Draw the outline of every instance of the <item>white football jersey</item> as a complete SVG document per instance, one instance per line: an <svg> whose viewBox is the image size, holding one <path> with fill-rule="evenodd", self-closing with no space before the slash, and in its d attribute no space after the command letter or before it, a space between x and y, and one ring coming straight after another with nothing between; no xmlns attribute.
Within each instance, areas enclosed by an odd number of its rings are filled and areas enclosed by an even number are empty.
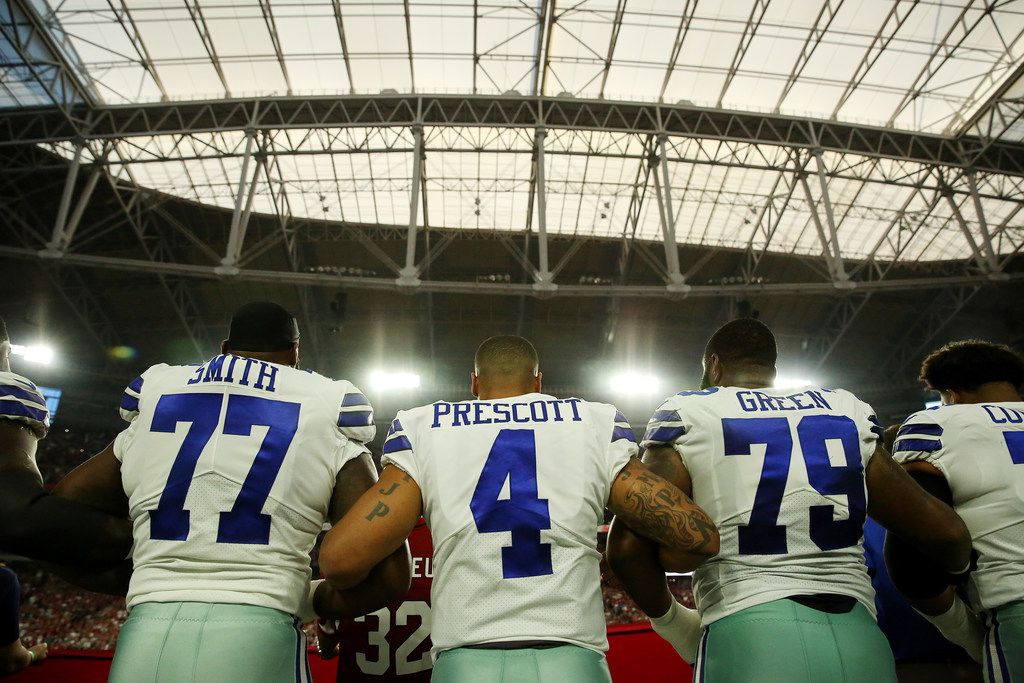
<svg viewBox="0 0 1024 683"><path fill-rule="evenodd" d="M383 447L383 463L397 465L416 481L422 492L424 515L434 540L434 579L431 592L433 653L472 644L530 640L563 641L598 651L607 650L596 532L601 523L613 480L637 450L635 438L624 417L611 405L533 393L515 397L487 401L439 402L398 413Z"/></svg>
<svg viewBox="0 0 1024 683"><path fill-rule="evenodd" d="M743 609L794 595L837 594L856 598L874 614L873 592L865 565L862 544L866 505L865 466L875 450L881 431L870 407L847 391L805 387L793 389L714 387L701 391L685 391L666 400L652 418L642 445L673 445L692 478L694 501L716 522L720 535L720 553L695 570L693 581L695 599L705 625Z"/></svg>
<svg viewBox="0 0 1024 683"><path fill-rule="evenodd" d="M367 451L364 444L376 434L369 402L351 383L280 365L231 355L219 355L201 365L184 366L154 365L128 386L121 401L121 415L131 423L113 442L134 528L133 571L127 598L129 607L144 602L191 601L258 605L296 614L308 590L310 550L327 517L337 474L348 461Z"/></svg>
<svg viewBox="0 0 1024 683"><path fill-rule="evenodd" d="M36 385L24 377L14 373L0 371L0 419L14 421L28 428L40 439L44 438L50 426L50 417L45 400L39 391Z"/></svg>
<svg viewBox="0 0 1024 683"><path fill-rule="evenodd" d="M970 531L975 549L979 555L977 570L972 573L967 589L972 605L977 609L992 609L1024 598L1024 402L1010 403L950 405L912 414L900 428L893 449L894 458L899 462L922 461L930 463L943 474L952 492L954 507Z"/></svg>

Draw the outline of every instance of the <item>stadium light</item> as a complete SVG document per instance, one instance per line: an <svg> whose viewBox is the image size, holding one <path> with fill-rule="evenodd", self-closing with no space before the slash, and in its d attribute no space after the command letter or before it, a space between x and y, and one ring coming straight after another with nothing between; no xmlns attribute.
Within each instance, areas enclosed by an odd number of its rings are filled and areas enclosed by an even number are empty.
<svg viewBox="0 0 1024 683"><path fill-rule="evenodd" d="M55 356L54 350L50 347L41 345L31 346L16 344L11 344L11 353L22 358L27 361L45 365L49 365L53 363Z"/></svg>
<svg viewBox="0 0 1024 683"><path fill-rule="evenodd" d="M421 379L419 375L414 373L400 372L372 371L369 376L369 383L372 388L378 390L411 389L420 387L421 383Z"/></svg>
<svg viewBox="0 0 1024 683"><path fill-rule="evenodd" d="M658 393L660 389L660 380L655 376L643 373L629 371L621 373L612 376L610 381L612 390L616 392L635 395L652 394Z"/></svg>
<svg viewBox="0 0 1024 683"><path fill-rule="evenodd" d="M818 386L818 382L816 380L792 376L778 375L773 383L773 387L779 389L786 389L807 386Z"/></svg>

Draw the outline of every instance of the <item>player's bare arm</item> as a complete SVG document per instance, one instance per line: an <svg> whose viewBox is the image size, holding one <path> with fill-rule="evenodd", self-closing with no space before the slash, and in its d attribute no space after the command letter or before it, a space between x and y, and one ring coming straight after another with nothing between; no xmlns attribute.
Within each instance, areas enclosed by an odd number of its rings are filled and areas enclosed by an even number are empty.
<svg viewBox="0 0 1024 683"><path fill-rule="evenodd" d="M894 461L883 446L879 445L869 461L866 470L866 480L868 492L868 514L893 534L912 546L946 572L959 572L967 566L970 560L972 543L968 529L951 507L925 490L901 467Z"/></svg>
<svg viewBox="0 0 1024 683"><path fill-rule="evenodd" d="M37 438L31 431L10 422L0 421L0 530L0 547L43 561L67 563L71 562L106 569L123 560L131 547L131 527L127 520L79 504L75 501L51 494L44 489L34 458Z"/></svg>
<svg viewBox="0 0 1024 683"><path fill-rule="evenodd" d="M670 481L653 472L634 458L620 472L613 483L607 507L626 525L636 532L656 542L668 551L670 559L681 555L702 560L719 553L719 535L714 523L686 494Z"/></svg>
<svg viewBox="0 0 1024 683"><path fill-rule="evenodd" d="M420 489L407 474L392 466L386 467L379 481L369 455L348 463L339 475L330 515L335 523L324 540L319 557L321 568L332 590L317 591L314 605L318 614L337 617L357 616L374 610L406 594L411 580L409 546L405 543L419 518L420 502ZM369 520L388 517L395 502L415 494L416 512L407 530L401 533L399 538L389 541L387 552L380 552L381 546L369 547L351 535L353 522L360 518L369 525ZM398 471L400 481L387 481L393 471ZM366 499L375 499L368 513L364 508Z"/></svg>
<svg viewBox="0 0 1024 683"><path fill-rule="evenodd" d="M649 616L659 616L666 613L674 601L668 586L665 574L666 565L677 571L689 571L703 561L703 556L695 556L685 553L674 553L632 530L622 519L616 518L611 525L607 540L606 554L610 568L642 611ZM688 495L692 489L689 475L677 452L671 446L659 446L646 449L642 463L653 473L672 483L680 490Z"/></svg>
<svg viewBox="0 0 1024 683"><path fill-rule="evenodd" d="M422 501L420 488L410 476L393 464L383 468L380 479L359 498L340 522L333 527L325 538L320 550L320 565L325 577L336 589L346 589L361 583L377 564L401 550L405 565L406 586L403 592L408 589L409 557L405 542L420 517Z"/></svg>

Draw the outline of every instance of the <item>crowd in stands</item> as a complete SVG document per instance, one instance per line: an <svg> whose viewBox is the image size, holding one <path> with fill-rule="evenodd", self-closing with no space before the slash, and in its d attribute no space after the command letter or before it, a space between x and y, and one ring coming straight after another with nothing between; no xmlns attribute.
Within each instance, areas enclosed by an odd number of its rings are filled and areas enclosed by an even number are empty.
<svg viewBox="0 0 1024 683"><path fill-rule="evenodd" d="M21 616L23 640L27 646L44 641L53 649L94 650L113 650L118 632L126 616L123 598L92 593L76 588L30 563L18 563L12 566L21 578L23 601ZM46 485L52 486L84 460L103 449L113 437L113 433L70 430L58 427L52 430L46 439L40 442L36 458ZM607 583L602 586L606 619L609 625L639 622L646 620L632 600L616 587ZM670 589L686 605L693 608L693 598L688 577L670 577ZM311 629L307 629L308 635L314 635Z"/></svg>

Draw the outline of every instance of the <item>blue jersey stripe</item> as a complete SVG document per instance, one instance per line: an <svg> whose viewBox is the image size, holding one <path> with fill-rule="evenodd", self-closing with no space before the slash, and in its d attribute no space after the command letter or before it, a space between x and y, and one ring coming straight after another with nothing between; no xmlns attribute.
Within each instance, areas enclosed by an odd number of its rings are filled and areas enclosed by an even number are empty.
<svg viewBox="0 0 1024 683"><path fill-rule="evenodd" d="M399 419L394 419L390 427L388 432L387 437L389 437L397 432L404 431Z"/></svg>
<svg viewBox="0 0 1024 683"><path fill-rule="evenodd" d="M923 423L916 424L904 424L899 430L897 436L901 437L908 434L932 436L940 437L943 433L943 429L940 425Z"/></svg>
<svg viewBox="0 0 1024 683"><path fill-rule="evenodd" d="M660 427L655 429L650 430L645 434L644 441L648 441L662 443L671 443L686 433L685 427Z"/></svg>
<svg viewBox="0 0 1024 683"><path fill-rule="evenodd" d="M137 393L141 392L144 380L140 375L132 381L128 386L128 388Z"/></svg>
<svg viewBox="0 0 1024 683"><path fill-rule="evenodd" d="M651 421L658 422L677 422L681 421L681 417L677 411L673 410L658 410L652 416Z"/></svg>
<svg viewBox="0 0 1024 683"><path fill-rule="evenodd" d="M932 452L942 449L942 445L941 440L903 438L896 441L894 449L894 452L911 452L915 451Z"/></svg>
<svg viewBox="0 0 1024 683"><path fill-rule="evenodd" d="M636 439L633 430L622 427L614 426L613 428L611 442L615 442L622 439L625 439L633 443L636 443Z"/></svg>
<svg viewBox="0 0 1024 683"><path fill-rule="evenodd" d="M13 399L0 400L0 415L23 417L32 419L41 422L45 422L48 415L47 411L33 408Z"/></svg>
<svg viewBox="0 0 1024 683"><path fill-rule="evenodd" d="M614 422L620 422L628 424L628 420L625 417L622 412L617 410L614 417Z"/></svg>
<svg viewBox="0 0 1024 683"><path fill-rule="evenodd" d="M368 426L373 423L373 411L360 411L358 412L347 412L339 415L338 424L339 427L359 427Z"/></svg>
<svg viewBox="0 0 1024 683"><path fill-rule="evenodd" d="M120 408L127 411L139 411L139 399L125 393L122 397L120 404Z"/></svg>
<svg viewBox="0 0 1024 683"><path fill-rule="evenodd" d="M382 449L383 455L405 450L412 450L412 445L408 438L404 436L397 436L385 442Z"/></svg>
<svg viewBox="0 0 1024 683"><path fill-rule="evenodd" d="M0 396L8 396L25 400L30 401L38 406L45 407L45 399L37 392L27 390L11 385L4 385L0 387Z"/></svg>
<svg viewBox="0 0 1024 683"><path fill-rule="evenodd" d="M369 405L369 403L365 396L361 393L349 393L344 395L341 403L342 407L346 407L364 405Z"/></svg>

